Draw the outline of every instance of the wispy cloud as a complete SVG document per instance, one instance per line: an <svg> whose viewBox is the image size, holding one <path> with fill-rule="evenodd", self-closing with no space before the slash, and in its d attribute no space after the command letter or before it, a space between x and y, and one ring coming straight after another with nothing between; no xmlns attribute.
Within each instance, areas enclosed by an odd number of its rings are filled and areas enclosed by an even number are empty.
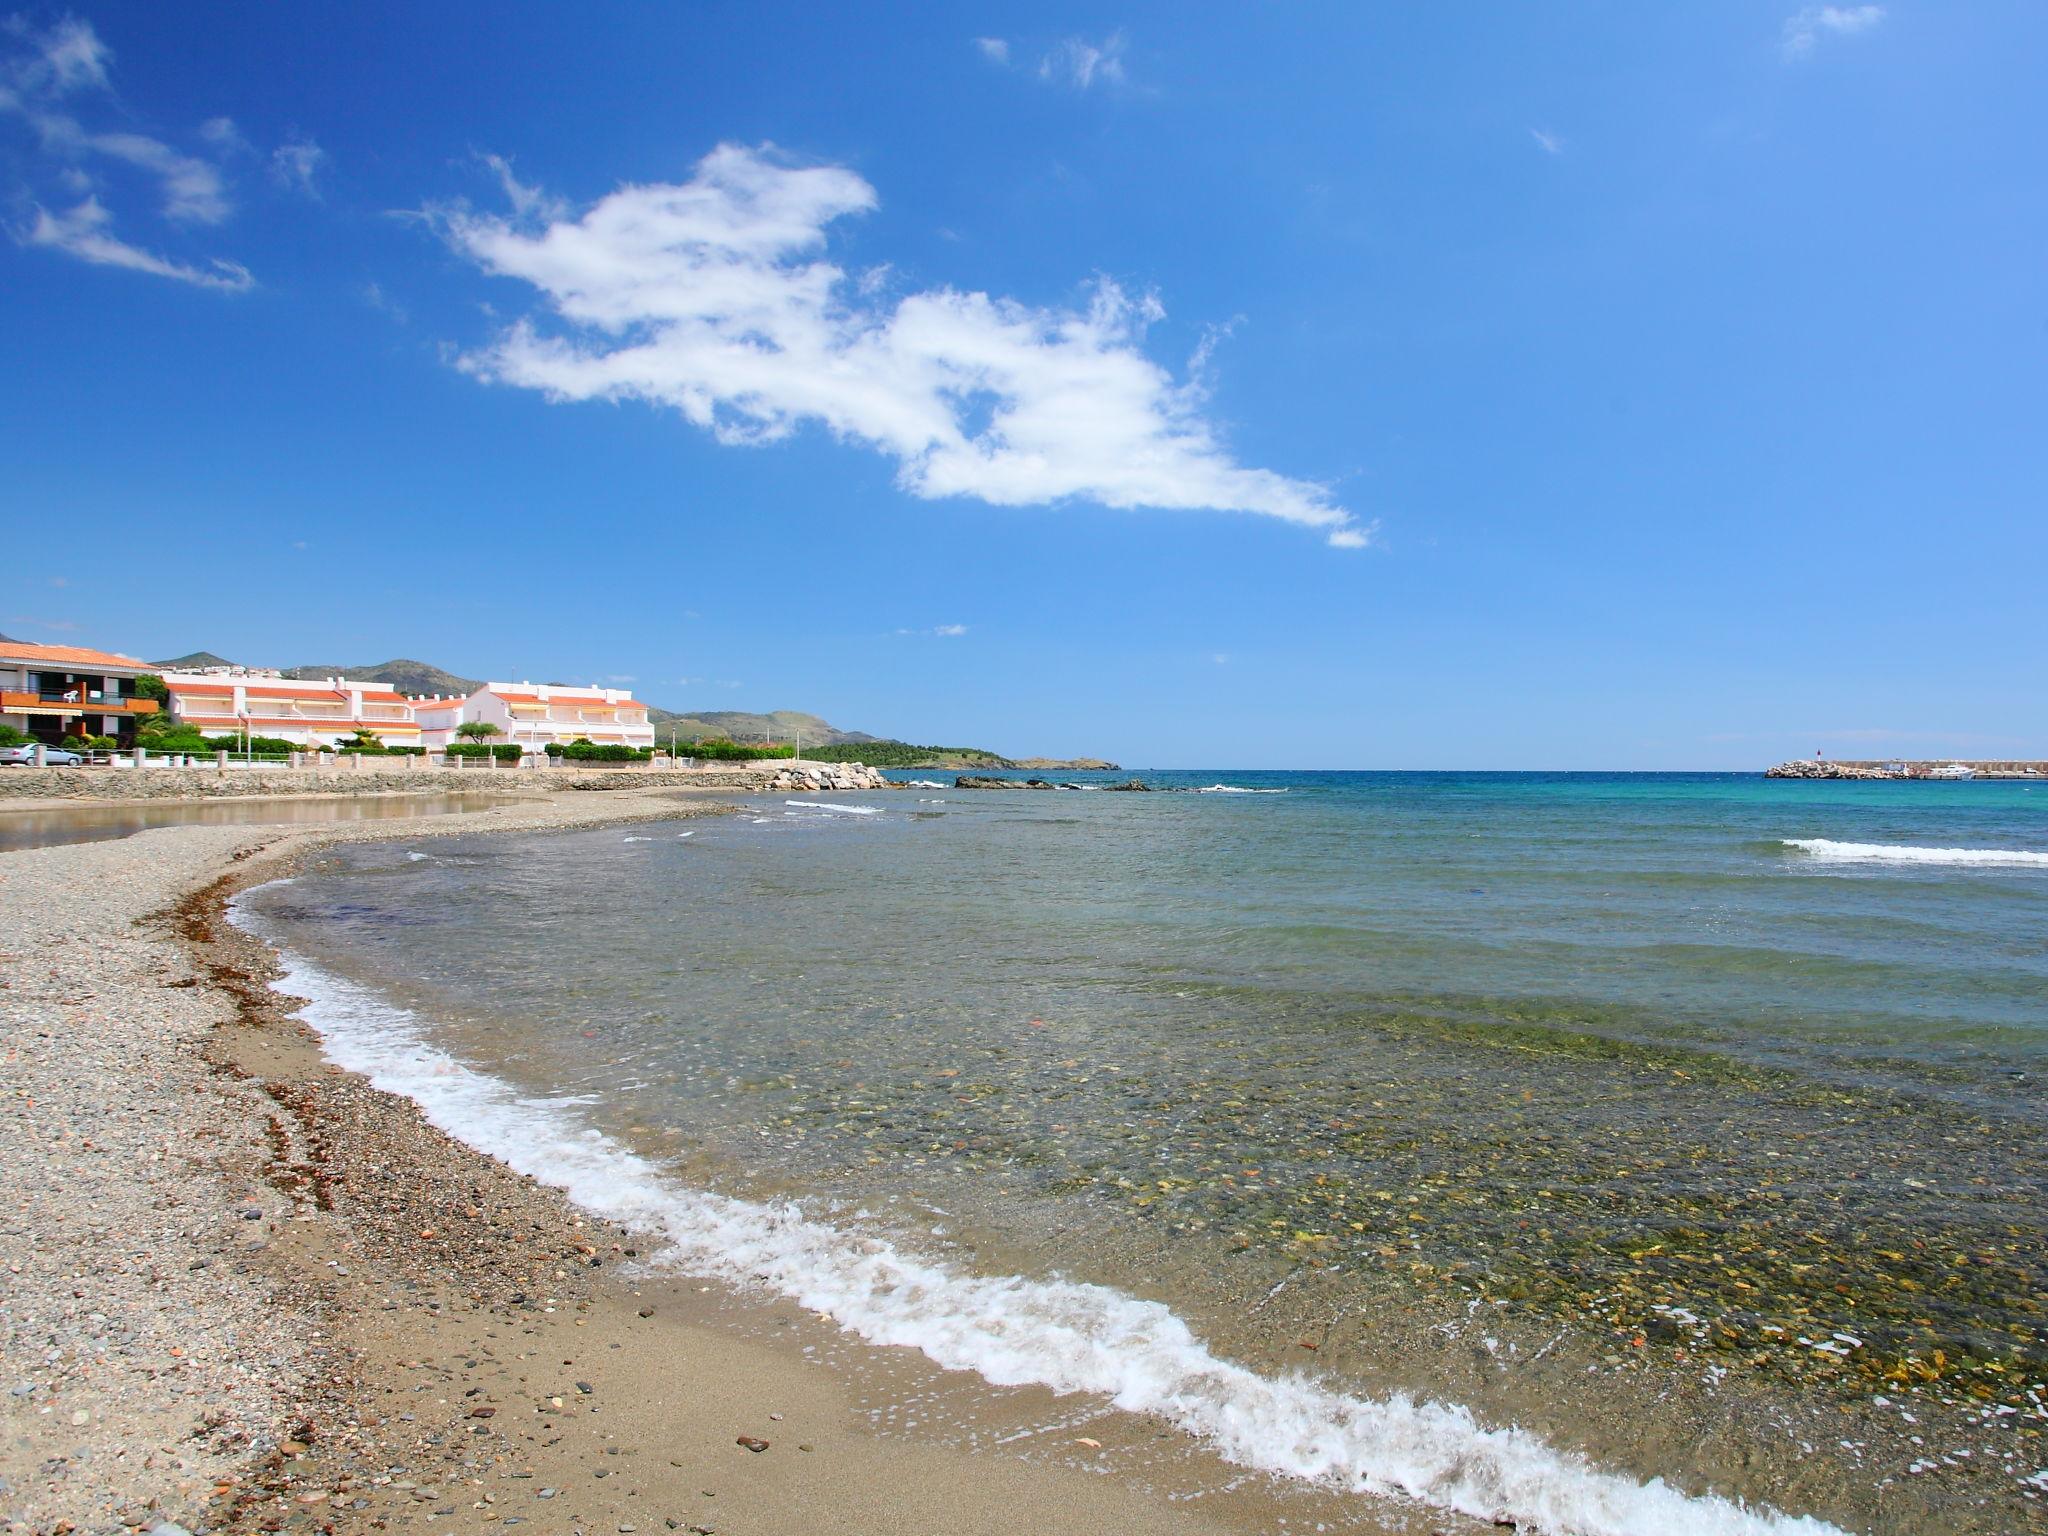
<svg viewBox="0 0 2048 1536"><path fill-rule="evenodd" d="M1809 56L1819 41L1828 36L1851 36L1865 32L1877 26L1886 16L1885 6L1877 4L1843 5L1808 5L1786 20L1781 33L1781 49L1787 60L1798 60Z"/></svg>
<svg viewBox="0 0 2048 1536"><path fill-rule="evenodd" d="M1123 57L1126 45L1125 33L1117 30L1097 42L1078 36L1064 39L1042 58L1038 67L1039 78L1068 84L1079 90L1086 90L1098 84L1119 85L1126 83L1127 75Z"/></svg>
<svg viewBox="0 0 2048 1536"><path fill-rule="evenodd" d="M965 624L949 623L923 628L898 628L895 632L897 636L907 637L959 638L968 634L968 628Z"/></svg>
<svg viewBox="0 0 2048 1536"><path fill-rule="evenodd" d="M26 44L26 51L15 66L16 82L37 95L60 95L77 90L108 87L107 66L111 55L87 21L67 15L46 30L37 30L26 16L8 17L0 27Z"/></svg>
<svg viewBox="0 0 2048 1536"><path fill-rule="evenodd" d="M1561 155L1565 148L1565 142L1562 137L1550 131L1540 128L1533 127L1528 130L1534 141L1542 151L1551 156Z"/></svg>
<svg viewBox="0 0 2048 1536"><path fill-rule="evenodd" d="M207 269L180 263L121 240L110 232L110 217L95 197L89 197L66 213L56 214L38 207L33 225L19 237L25 244L63 251L87 262L154 274L202 287L226 291L243 291L254 284L246 267L215 257Z"/></svg>
<svg viewBox="0 0 2048 1536"><path fill-rule="evenodd" d="M270 174L278 184L317 199L320 195L316 182L316 175L328 158L326 152L309 138L300 137L287 142L276 149L270 159Z"/></svg>
<svg viewBox="0 0 2048 1536"><path fill-rule="evenodd" d="M1205 411L1207 395L1200 380L1178 380L1144 352L1145 329L1165 314L1158 300L1100 279L1082 306L1050 308L944 287L892 296L869 294L821 254L833 223L877 207L876 191L856 173L838 166L791 167L771 150L727 145L704 157L687 183L624 186L573 218L522 186L529 213L502 217L458 207L430 211L449 243L487 272L532 284L554 314L521 320L459 361L476 378L536 390L557 401L638 399L671 407L727 444L775 443L812 424L895 459L900 487L914 495L1022 507L1082 498L1108 507L1250 512L1319 530L1337 547L1360 548L1371 536L1323 485L1238 463Z"/></svg>
<svg viewBox="0 0 2048 1536"><path fill-rule="evenodd" d="M1000 69L1014 67L1049 84L1063 85L1079 91L1130 84L1125 59L1128 38L1120 29L1096 40L1078 34L1060 39L1042 52L1027 47L1023 52L1006 37L976 36L972 43L983 58Z"/></svg>
<svg viewBox="0 0 2048 1536"><path fill-rule="evenodd" d="M80 625L73 621L60 619L51 620L19 615L7 617L5 623L62 633L79 631Z"/></svg>
<svg viewBox="0 0 2048 1536"><path fill-rule="evenodd" d="M372 308L389 315L400 325L408 323L409 315L407 308L395 299L376 281L372 280L364 283L359 291L363 302Z"/></svg>
<svg viewBox="0 0 2048 1536"><path fill-rule="evenodd" d="M161 217L177 225L218 225L233 213L220 165L131 128L94 130L79 116L73 97L104 115L120 112L109 81L110 51L85 20L67 16L46 30L38 30L17 17L3 25L14 46L0 56L0 114L20 120L32 136L36 153L25 162L35 180L17 189L19 200L33 210L29 224L10 231L21 244L62 251L93 264L126 268L218 290L235 291L252 286L247 268L215 257L201 264L161 255L117 236L97 171L108 161L143 171L158 185ZM222 153L231 150L240 139L230 121L219 117L202 126L200 136ZM67 211L51 212L42 202L39 190L57 191L73 201Z"/></svg>

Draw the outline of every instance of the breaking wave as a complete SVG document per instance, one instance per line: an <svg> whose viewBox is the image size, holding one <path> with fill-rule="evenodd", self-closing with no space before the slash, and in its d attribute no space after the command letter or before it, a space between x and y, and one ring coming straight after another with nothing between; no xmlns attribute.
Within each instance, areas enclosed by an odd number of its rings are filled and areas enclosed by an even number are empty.
<svg viewBox="0 0 2048 1536"><path fill-rule="evenodd" d="M2048 867L2048 852L2017 850L1949 848L1843 842L1818 838L1783 840L1786 847L1798 849L1818 859L1831 862L1870 862L1935 864L1969 866L2015 866Z"/></svg>

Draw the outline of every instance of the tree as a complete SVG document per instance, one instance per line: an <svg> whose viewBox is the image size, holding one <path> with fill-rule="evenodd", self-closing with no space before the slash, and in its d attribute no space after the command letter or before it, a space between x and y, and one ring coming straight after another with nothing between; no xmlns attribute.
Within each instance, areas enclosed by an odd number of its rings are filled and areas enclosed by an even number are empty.
<svg viewBox="0 0 2048 1536"><path fill-rule="evenodd" d="M160 707L168 703L169 691L162 677L156 674L144 673L137 676L134 681L134 694L136 698L156 701Z"/></svg>
<svg viewBox="0 0 2048 1536"><path fill-rule="evenodd" d="M458 726L455 733L458 737L475 740L481 740L500 736L504 733L496 724L486 721L468 721Z"/></svg>

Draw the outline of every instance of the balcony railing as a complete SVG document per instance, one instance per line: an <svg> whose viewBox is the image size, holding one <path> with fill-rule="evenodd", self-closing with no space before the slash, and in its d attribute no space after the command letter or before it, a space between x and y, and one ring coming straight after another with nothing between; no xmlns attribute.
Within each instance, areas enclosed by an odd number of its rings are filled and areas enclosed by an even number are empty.
<svg viewBox="0 0 2048 1536"><path fill-rule="evenodd" d="M0 692L0 710L34 710L40 712L67 710L86 713L148 714L158 712L158 701L95 690L73 688L68 690L47 689Z"/></svg>

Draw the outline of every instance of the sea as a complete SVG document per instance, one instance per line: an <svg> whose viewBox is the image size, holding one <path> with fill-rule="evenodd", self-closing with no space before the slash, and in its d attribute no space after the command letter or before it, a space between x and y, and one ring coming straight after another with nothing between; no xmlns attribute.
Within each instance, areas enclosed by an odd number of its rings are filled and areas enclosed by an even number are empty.
<svg viewBox="0 0 2048 1536"><path fill-rule="evenodd" d="M1357 1495L1362 1520L1486 1521L1575 1534L2048 1529L2048 782L1835 782L1730 774L1203 772L1072 774L1058 790L974 790L910 771L889 792L753 797L722 818L344 845L236 901L236 919L276 944L330 1056L417 1100L436 1124L656 1240L650 1266L797 1299L865 1341L919 1349L939 1366L1145 1413L1254 1476Z"/></svg>

